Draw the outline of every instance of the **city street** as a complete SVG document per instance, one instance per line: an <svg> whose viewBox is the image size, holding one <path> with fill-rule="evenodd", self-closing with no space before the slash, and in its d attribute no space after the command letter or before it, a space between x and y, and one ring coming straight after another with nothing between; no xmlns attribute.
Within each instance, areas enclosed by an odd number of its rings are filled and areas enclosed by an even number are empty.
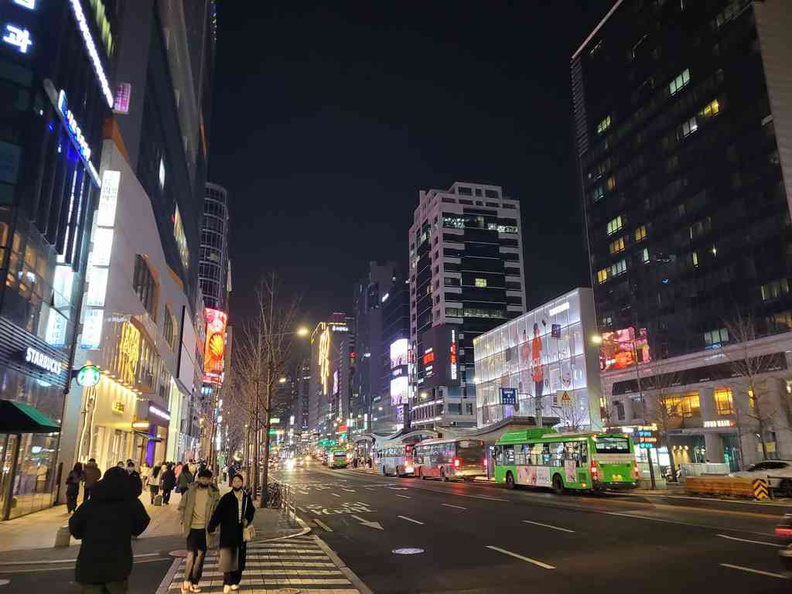
<svg viewBox="0 0 792 594"><path fill-rule="evenodd" d="M357 470L330 470L313 461L309 468L281 472L279 478L295 487L300 514L374 593L447 592L459 593L549 591L554 593L590 591L677 592L700 590L761 593L788 592L791 583L780 576L772 530L776 519L759 514L656 504L641 496L556 496L546 492L509 491L491 484L449 483L384 477ZM421 549L413 554L396 554L397 549Z"/></svg>

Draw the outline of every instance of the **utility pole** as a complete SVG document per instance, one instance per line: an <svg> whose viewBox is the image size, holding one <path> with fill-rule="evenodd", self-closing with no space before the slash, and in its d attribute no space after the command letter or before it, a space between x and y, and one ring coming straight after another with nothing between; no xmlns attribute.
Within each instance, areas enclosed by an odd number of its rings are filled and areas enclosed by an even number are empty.
<svg viewBox="0 0 792 594"><path fill-rule="evenodd" d="M647 413L646 404L642 388L636 342L637 340L638 328L633 325L633 337L631 342L633 357L636 373L638 392L639 390L639 397L642 404L644 422L647 423ZM652 457L651 446L650 448L646 448L650 478L650 483L652 491L656 489L656 481Z"/></svg>

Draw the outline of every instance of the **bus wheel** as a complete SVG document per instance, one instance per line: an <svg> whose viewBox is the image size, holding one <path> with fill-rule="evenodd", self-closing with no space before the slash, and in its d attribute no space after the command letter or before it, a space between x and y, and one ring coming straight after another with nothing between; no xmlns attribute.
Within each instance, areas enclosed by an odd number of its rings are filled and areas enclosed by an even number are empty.
<svg viewBox="0 0 792 594"><path fill-rule="evenodd" d="M506 475L506 487L509 489L515 489L515 483L513 475L511 471L508 471Z"/></svg>
<svg viewBox="0 0 792 594"><path fill-rule="evenodd" d="M555 494L559 495L563 494L565 490L564 486L563 481L560 475L557 474L553 476L552 483L552 488Z"/></svg>

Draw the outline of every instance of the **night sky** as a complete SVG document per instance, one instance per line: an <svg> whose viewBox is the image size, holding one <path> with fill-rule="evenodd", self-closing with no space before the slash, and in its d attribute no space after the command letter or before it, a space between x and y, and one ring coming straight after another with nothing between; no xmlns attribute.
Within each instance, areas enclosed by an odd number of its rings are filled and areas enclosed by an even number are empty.
<svg viewBox="0 0 792 594"><path fill-rule="evenodd" d="M611 6L613 0L568 0L384 2L332 2L332 8L292 0L259 2L222 0L218 4L218 36L210 152L210 180L228 188L231 212L232 321L238 323L251 310L253 290L261 276L275 269L286 291L301 295L305 321L314 323L334 311L352 311L353 283L366 273L368 260L407 260L407 234L420 189L447 188L456 180L502 185L506 194L521 201L528 303L529 309L575 286L589 284L573 141L569 61L572 53Z"/></svg>

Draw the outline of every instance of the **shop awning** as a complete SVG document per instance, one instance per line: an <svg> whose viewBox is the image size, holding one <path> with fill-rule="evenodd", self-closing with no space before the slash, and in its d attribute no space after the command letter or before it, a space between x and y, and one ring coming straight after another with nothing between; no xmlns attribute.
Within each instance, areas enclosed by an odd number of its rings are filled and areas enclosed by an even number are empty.
<svg viewBox="0 0 792 594"><path fill-rule="evenodd" d="M61 431L60 426L54 421L32 406L21 402L8 400L0 400L0 433L52 433Z"/></svg>

